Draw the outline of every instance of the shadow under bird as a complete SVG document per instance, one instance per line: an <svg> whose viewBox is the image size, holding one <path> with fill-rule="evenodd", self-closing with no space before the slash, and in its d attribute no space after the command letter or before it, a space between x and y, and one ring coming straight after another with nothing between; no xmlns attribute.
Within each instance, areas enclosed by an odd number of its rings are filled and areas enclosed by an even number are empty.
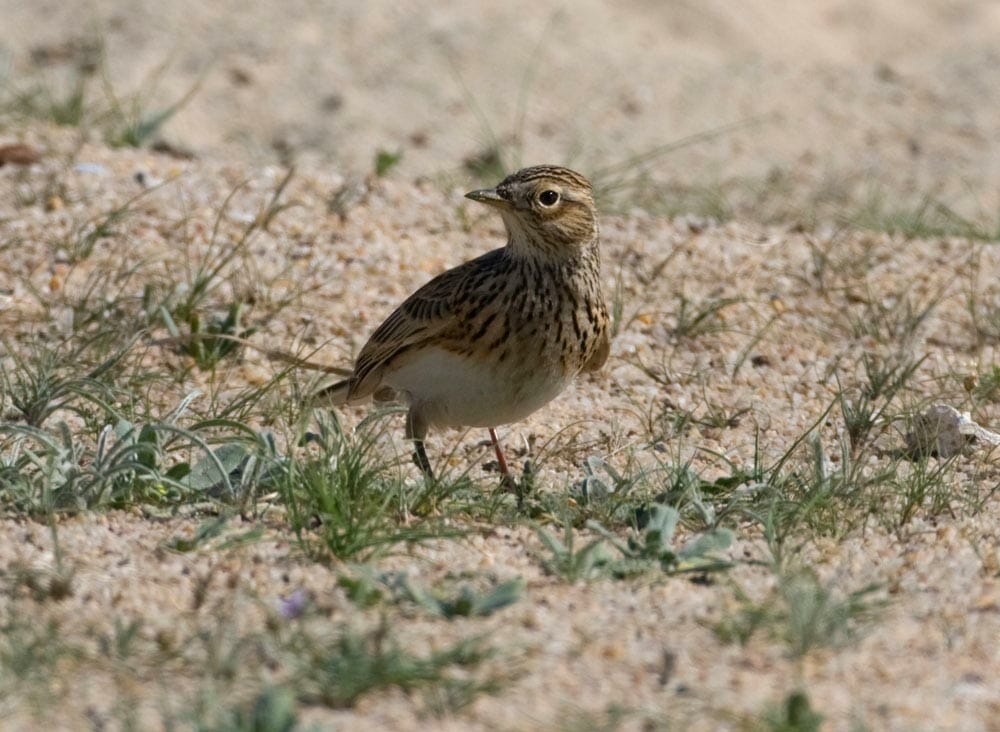
<svg viewBox="0 0 1000 732"><path fill-rule="evenodd" d="M590 181L572 170L555 166L534 166L512 173L494 188L472 191L465 196L498 210L508 234L507 245L441 273L411 295L377 328L358 356L351 377L331 385L321 385L313 394L340 406L373 397L377 401L399 400L408 405L405 436L414 443L414 461L430 480L434 475L423 444L430 427L488 427L504 483L513 483L495 427L522 420L555 398L580 371L596 371L606 362L610 348L609 316L601 288L598 219Z"/></svg>

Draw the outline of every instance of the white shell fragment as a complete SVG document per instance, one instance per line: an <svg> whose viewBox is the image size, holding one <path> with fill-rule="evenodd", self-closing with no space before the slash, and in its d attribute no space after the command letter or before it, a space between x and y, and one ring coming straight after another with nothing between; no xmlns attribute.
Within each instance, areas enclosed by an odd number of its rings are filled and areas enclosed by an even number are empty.
<svg viewBox="0 0 1000 732"><path fill-rule="evenodd" d="M978 442L994 446L1000 445L1000 434L987 430L972 420L969 412L960 412L953 407L943 404L932 405L914 420L914 430L906 436L908 450L913 454L932 454L946 459L960 453L968 446Z"/></svg>

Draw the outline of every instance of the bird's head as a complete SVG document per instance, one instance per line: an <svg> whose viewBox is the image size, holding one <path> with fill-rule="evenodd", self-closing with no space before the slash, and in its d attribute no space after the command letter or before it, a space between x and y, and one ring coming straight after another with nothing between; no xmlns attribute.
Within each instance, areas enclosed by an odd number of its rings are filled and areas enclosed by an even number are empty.
<svg viewBox="0 0 1000 732"><path fill-rule="evenodd" d="M466 194L468 198L498 208L509 236L509 246L518 253L555 258L578 255L591 248L596 242L598 233L597 215L591 183L580 174L563 167L542 165L522 169L508 176L494 188L473 191Z"/></svg>

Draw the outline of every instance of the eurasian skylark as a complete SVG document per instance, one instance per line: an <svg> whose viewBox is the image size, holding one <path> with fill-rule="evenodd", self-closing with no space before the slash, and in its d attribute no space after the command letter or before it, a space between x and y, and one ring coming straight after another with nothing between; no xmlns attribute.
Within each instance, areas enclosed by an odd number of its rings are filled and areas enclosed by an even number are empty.
<svg viewBox="0 0 1000 732"><path fill-rule="evenodd" d="M337 405L356 402L371 396L379 401L399 399L409 405L405 436L414 442L414 461L430 479L434 475L423 444L429 427L487 427L505 483L512 479L494 428L524 419L558 395L579 372L599 370L608 357L610 345L608 314L601 288L598 220L590 182L579 174L562 167L538 166L518 170L494 188L469 192L466 197L498 209L508 235L507 245L442 273L412 294L381 324L359 354L351 377L316 392Z"/></svg>

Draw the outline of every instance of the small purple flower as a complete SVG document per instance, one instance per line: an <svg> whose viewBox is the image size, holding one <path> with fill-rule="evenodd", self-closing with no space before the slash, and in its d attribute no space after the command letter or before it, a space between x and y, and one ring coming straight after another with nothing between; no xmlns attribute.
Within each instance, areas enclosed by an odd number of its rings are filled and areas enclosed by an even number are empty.
<svg viewBox="0 0 1000 732"><path fill-rule="evenodd" d="M299 617L303 614L310 599L308 593L304 590L300 588L295 590L289 595L285 597L280 597L277 602L277 611L284 619L289 620L295 619Z"/></svg>

